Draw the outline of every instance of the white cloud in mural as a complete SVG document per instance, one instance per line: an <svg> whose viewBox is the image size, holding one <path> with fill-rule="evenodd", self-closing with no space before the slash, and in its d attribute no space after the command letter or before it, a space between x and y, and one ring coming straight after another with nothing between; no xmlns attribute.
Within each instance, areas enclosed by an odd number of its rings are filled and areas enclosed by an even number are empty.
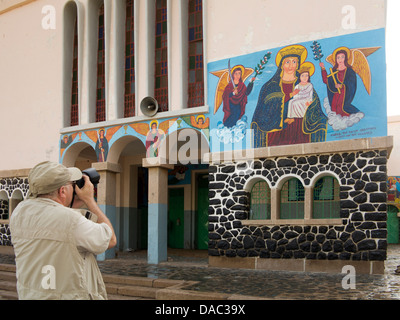
<svg viewBox="0 0 400 320"><path fill-rule="evenodd" d="M324 100L324 106L326 113L328 117L328 123L333 129L335 131L343 130L350 127L359 122L363 117L364 119L365 114L361 112L355 113L348 116L342 116L332 111L329 103L329 99L326 97Z"/></svg>
<svg viewBox="0 0 400 320"><path fill-rule="evenodd" d="M230 128L226 127L221 121L219 122L218 123L216 132L216 136L220 142L222 142L226 144L229 143L236 143L242 141L245 136L246 132L247 124L247 116L243 116L242 118L237 121L236 125Z"/></svg>

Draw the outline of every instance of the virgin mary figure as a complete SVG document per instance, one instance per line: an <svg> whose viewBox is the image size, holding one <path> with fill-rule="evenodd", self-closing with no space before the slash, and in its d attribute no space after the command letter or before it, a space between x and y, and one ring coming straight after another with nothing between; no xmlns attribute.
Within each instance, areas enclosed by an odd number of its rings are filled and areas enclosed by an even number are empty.
<svg viewBox="0 0 400 320"><path fill-rule="evenodd" d="M311 103L308 107L303 118L295 118L295 122L285 121L288 117L288 113L289 101L299 92L294 88L299 82L299 66L304 63L307 57L307 50L304 46L298 45L292 45L283 48L277 53L276 60L276 65L278 68L275 74L261 89L251 125L254 133L254 148L283 145L325 141L327 129L327 118L322 111L319 98L315 90L313 90L313 98Z"/></svg>

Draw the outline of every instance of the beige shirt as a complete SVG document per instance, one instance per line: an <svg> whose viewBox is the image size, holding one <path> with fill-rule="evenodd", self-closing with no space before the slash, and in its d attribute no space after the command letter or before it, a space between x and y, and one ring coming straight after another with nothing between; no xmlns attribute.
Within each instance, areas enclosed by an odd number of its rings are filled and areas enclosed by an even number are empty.
<svg viewBox="0 0 400 320"><path fill-rule="evenodd" d="M104 252L107 248L112 235L111 228L105 224L98 224L87 219L77 210L67 208L52 200L43 198L24 200L17 207L10 218L10 226L12 241L16 257L17 277L17 291L20 299L107 299L104 283L94 255Z"/></svg>

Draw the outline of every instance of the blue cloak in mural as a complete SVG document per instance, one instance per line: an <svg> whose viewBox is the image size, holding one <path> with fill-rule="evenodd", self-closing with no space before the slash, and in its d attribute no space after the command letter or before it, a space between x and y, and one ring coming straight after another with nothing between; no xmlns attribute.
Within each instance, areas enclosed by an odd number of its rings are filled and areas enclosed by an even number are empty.
<svg viewBox="0 0 400 320"><path fill-rule="evenodd" d="M292 45L282 49L277 53L276 62L278 69L274 76L261 88L256 108L252 120L251 127L254 131L254 148L273 146L325 141L327 128L327 118L322 111L320 100L315 90L313 90L313 98L311 103L308 107L303 118L294 118L293 122L287 121L288 115L289 102L297 93L296 87L299 83L299 68L305 61L307 57L307 51L305 47L300 45Z"/></svg>

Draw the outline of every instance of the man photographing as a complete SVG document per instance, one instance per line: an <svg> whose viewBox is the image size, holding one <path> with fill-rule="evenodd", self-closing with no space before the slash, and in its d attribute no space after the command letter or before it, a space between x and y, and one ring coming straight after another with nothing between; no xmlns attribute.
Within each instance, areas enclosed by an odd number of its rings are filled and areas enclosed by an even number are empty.
<svg viewBox="0 0 400 320"><path fill-rule="evenodd" d="M41 162L30 171L28 179L30 189L28 199L20 203L14 211L10 219L10 230L16 258L17 286L19 299L65 299L69 300L82 299L93 299L98 300L107 299L105 287L95 256L116 245L116 238L114 230L109 220L98 206L94 198L94 187L88 176L82 174L78 168L67 168L63 165L51 162ZM89 220L77 209L84 205L91 213L93 218ZM82 178L86 182L81 189L74 183Z"/></svg>

